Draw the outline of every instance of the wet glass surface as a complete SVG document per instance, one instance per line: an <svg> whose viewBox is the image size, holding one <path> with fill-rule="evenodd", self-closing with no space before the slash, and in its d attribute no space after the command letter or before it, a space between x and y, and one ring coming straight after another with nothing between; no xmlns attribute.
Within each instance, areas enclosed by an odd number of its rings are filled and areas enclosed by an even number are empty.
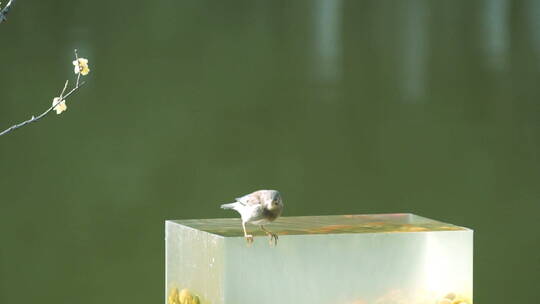
<svg viewBox="0 0 540 304"><path fill-rule="evenodd" d="M264 227L280 235L328 234L355 233L378 233L436 231L467 230L465 228L429 219L419 216L411 214L379 214L377 215L355 215L321 216L281 217ZM243 236L243 232L240 219L211 219L179 220L173 222L207 232L227 237L234 237ZM259 228L248 224L247 229L252 233L256 235L265 235Z"/></svg>

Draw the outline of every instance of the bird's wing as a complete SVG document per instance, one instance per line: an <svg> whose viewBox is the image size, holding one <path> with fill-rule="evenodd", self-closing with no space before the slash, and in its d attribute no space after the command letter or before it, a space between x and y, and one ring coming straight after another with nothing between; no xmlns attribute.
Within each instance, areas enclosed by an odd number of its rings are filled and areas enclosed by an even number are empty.
<svg viewBox="0 0 540 304"><path fill-rule="evenodd" d="M260 205L261 203L260 197L257 192L253 192L255 193L248 194L238 198L236 198L237 201L244 205L249 206Z"/></svg>

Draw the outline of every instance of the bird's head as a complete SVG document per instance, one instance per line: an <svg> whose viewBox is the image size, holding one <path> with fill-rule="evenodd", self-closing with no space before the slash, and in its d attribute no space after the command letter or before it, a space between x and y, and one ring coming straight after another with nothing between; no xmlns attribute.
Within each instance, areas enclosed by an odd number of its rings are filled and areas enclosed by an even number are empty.
<svg viewBox="0 0 540 304"><path fill-rule="evenodd" d="M272 210L282 209L283 207L283 203L282 198L279 192L275 190L267 190L267 196L265 200L266 205L267 209Z"/></svg>

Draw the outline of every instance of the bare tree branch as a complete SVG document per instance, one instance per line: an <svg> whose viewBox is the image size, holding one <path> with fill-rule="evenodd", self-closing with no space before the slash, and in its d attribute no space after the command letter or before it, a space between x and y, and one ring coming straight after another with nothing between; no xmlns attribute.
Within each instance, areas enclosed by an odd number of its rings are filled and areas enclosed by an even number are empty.
<svg viewBox="0 0 540 304"><path fill-rule="evenodd" d="M16 0L9 0L9 1L6 5L1 11L0 9L0 23L1 23L7 20L7 16L10 11L11 7L15 1Z"/></svg>
<svg viewBox="0 0 540 304"><path fill-rule="evenodd" d="M26 125L37 121L45 116L59 105L66 102L64 101L73 94L81 87L86 83L84 81L80 82L80 78L82 71L83 73L83 68L78 60L79 60L78 54L76 49L75 54L76 61L78 65L79 71L77 74L77 78L76 82L75 87L71 89L68 93L64 95L68 85L68 81L67 80L62 91L59 97L54 99L58 101L53 103L51 107L50 107L41 114L37 116L32 115L31 118L20 123L15 124L1 132L0 133L0 137L14 130Z"/></svg>
<svg viewBox="0 0 540 304"><path fill-rule="evenodd" d="M75 87L67 93L67 94L63 96L63 99L61 99L56 103L54 104L44 112L38 116L37 117L33 116L29 119L18 124L16 124L12 126L1 132L0 131L0 136L2 136L10 132L27 124L32 123L37 121L45 116L51 111L59 104L62 102L64 102L66 98L73 94L74 92L85 84L85 82L84 81L79 84L79 86Z"/></svg>

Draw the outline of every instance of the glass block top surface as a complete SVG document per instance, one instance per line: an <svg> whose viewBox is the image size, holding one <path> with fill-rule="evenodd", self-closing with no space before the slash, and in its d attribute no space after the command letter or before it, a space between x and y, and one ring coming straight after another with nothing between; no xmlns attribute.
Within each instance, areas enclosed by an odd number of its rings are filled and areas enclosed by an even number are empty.
<svg viewBox="0 0 540 304"><path fill-rule="evenodd" d="M415 215L413 214L404 213L400 214L345 215L320 216L280 217L266 227L279 235L333 234L356 233L385 233L408 232L442 231L463 230L469 230L469 229ZM223 218L221 219L207 219L177 220L172 222L210 233L226 237L243 237L243 233L240 218ZM250 234L259 235L265 235L260 229L253 229L253 225L248 224L247 228Z"/></svg>

